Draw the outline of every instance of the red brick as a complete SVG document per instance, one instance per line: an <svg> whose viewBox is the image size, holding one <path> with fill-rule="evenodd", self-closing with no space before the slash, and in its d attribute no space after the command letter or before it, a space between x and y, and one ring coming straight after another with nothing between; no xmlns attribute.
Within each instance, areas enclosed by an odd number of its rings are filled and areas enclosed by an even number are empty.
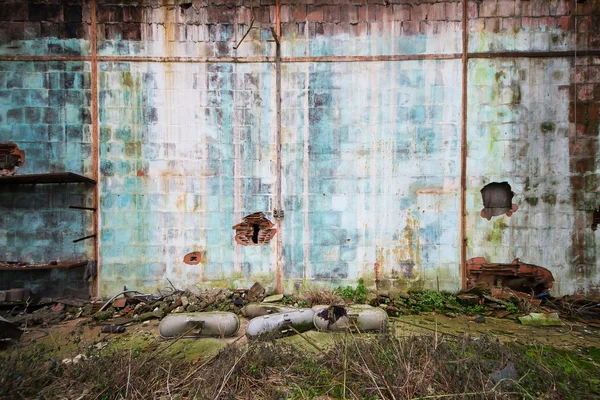
<svg viewBox="0 0 600 400"><path fill-rule="evenodd" d="M377 21L390 21L394 20L393 10L393 6L377 5L375 7L376 17Z"/></svg>
<svg viewBox="0 0 600 400"><path fill-rule="evenodd" d="M280 15L281 21L282 23L287 22L289 22L291 17L291 13L290 6L288 5L282 5L280 11Z"/></svg>
<svg viewBox="0 0 600 400"><path fill-rule="evenodd" d="M474 19L468 21L469 26L468 29L469 32L483 32L485 27L484 19Z"/></svg>
<svg viewBox="0 0 600 400"><path fill-rule="evenodd" d="M515 15L515 1L511 0L501 0L498 2L497 9L497 16L502 17L510 17Z"/></svg>
<svg viewBox="0 0 600 400"><path fill-rule="evenodd" d="M462 3L446 3L446 19L450 21L455 21L462 20Z"/></svg>
<svg viewBox="0 0 600 400"><path fill-rule="evenodd" d="M419 33L420 26L419 25L419 21L404 21L402 25L403 31L404 34L409 35L415 35Z"/></svg>
<svg viewBox="0 0 600 400"><path fill-rule="evenodd" d="M368 20L368 10L367 6L359 6L358 9L358 20L362 22L367 22Z"/></svg>
<svg viewBox="0 0 600 400"><path fill-rule="evenodd" d="M597 122L600 118L599 114L600 108L599 109L600 104L598 103L590 103L588 107L588 120L590 121L594 121L597 126Z"/></svg>
<svg viewBox="0 0 600 400"><path fill-rule="evenodd" d="M358 7L353 5L344 5L340 7L340 18L342 22L356 22L359 20L358 15Z"/></svg>
<svg viewBox="0 0 600 400"><path fill-rule="evenodd" d="M532 13L533 16L546 16L550 14L549 3L550 2L542 1L531 1Z"/></svg>
<svg viewBox="0 0 600 400"><path fill-rule="evenodd" d="M292 21L304 21L306 18L306 6L304 5L293 5L291 8L291 15Z"/></svg>
<svg viewBox="0 0 600 400"><path fill-rule="evenodd" d="M438 21L448 20L446 13L446 4L442 3L436 3L429 5L428 16L428 20Z"/></svg>
<svg viewBox="0 0 600 400"><path fill-rule="evenodd" d="M324 6L323 9L324 21L327 22L340 22L340 7L338 6Z"/></svg>
<svg viewBox="0 0 600 400"><path fill-rule="evenodd" d="M583 101L588 101L593 99L594 97L594 85L590 84L585 84L581 85L577 85L577 99Z"/></svg>
<svg viewBox="0 0 600 400"><path fill-rule="evenodd" d="M486 18L485 21L485 31L489 32L498 33L500 30L500 19L498 18Z"/></svg>
<svg viewBox="0 0 600 400"><path fill-rule="evenodd" d="M426 4L416 4L415 6L414 4L411 13L411 20L414 21L420 21L425 20L427 19L428 5Z"/></svg>
<svg viewBox="0 0 600 400"><path fill-rule="evenodd" d="M480 18L481 17L489 17L496 16L497 10L497 1L495 0L487 0L480 4L479 11Z"/></svg>
<svg viewBox="0 0 600 400"><path fill-rule="evenodd" d="M569 16L563 16L559 18L558 25L565 31L569 31L573 29L573 20L574 19Z"/></svg>
<svg viewBox="0 0 600 400"><path fill-rule="evenodd" d="M394 17L393 18L394 20L399 21L405 21L410 20L411 15L410 6L404 4L400 5L394 4L392 7Z"/></svg>
<svg viewBox="0 0 600 400"><path fill-rule="evenodd" d="M474 19L479 18L478 3L472 1L468 3L468 18L470 19Z"/></svg>
<svg viewBox="0 0 600 400"><path fill-rule="evenodd" d="M306 19L309 21L323 21L324 17L324 11L322 6L307 6L307 14Z"/></svg>
<svg viewBox="0 0 600 400"><path fill-rule="evenodd" d="M225 23L230 22L230 23L234 22L235 18L235 9L222 6L213 6L207 8L208 14L208 22L217 23Z"/></svg>

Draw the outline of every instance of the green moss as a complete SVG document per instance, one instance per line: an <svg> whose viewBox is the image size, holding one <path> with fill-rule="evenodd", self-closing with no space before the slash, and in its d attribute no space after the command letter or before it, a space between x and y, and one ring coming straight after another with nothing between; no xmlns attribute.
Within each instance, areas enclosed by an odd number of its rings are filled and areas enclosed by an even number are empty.
<svg viewBox="0 0 600 400"><path fill-rule="evenodd" d="M536 197L526 197L525 200L530 206L536 206L538 203L539 199Z"/></svg>
<svg viewBox="0 0 600 400"><path fill-rule="evenodd" d="M556 204L556 195L551 193L547 193L549 194L545 194L541 197L543 202L547 204L554 205Z"/></svg>
<svg viewBox="0 0 600 400"><path fill-rule="evenodd" d="M556 124L550 121L545 121L540 124L540 129L542 133L550 133L554 132L556 128Z"/></svg>
<svg viewBox="0 0 600 400"><path fill-rule="evenodd" d="M502 243L503 231L509 227L504 221L504 217L500 217L493 221L493 225L491 230L489 233L487 238L489 242L493 243L498 244Z"/></svg>

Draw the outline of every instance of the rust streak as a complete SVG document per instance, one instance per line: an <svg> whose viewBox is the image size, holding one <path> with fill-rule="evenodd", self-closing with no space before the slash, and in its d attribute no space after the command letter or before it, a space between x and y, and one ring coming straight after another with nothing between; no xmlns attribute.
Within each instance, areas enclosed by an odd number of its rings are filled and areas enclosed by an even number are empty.
<svg viewBox="0 0 600 400"><path fill-rule="evenodd" d="M99 181L99 146L98 123L98 82L97 37L96 8L96 0L90 0L90 41L91 63L91 109L92 123L92 167L94 180ZM93 298L98 295L98 277L100 273L99 244L99 220L100 212L94 213L93 233L95 231L94 248L94 255L97 265L97 274L94 276L91 290ZM99 209L99 197L100 185L96 185L94 189L93 204L93 208Z"/></svg>
<svg viewBox="0 0 600 400"><path fill-rule="evenodd" d="M467 280L466 254L467 248L466 225L466 183L467 179L466 175L467 159L467 90L468 68L468 0L462 0L463 11L462 20L462 113L461 146L461 177L460 212L460 217L461 223L460 230L461 250L460 248L461 278L461 285L464 290L466 288Z"/></svg>

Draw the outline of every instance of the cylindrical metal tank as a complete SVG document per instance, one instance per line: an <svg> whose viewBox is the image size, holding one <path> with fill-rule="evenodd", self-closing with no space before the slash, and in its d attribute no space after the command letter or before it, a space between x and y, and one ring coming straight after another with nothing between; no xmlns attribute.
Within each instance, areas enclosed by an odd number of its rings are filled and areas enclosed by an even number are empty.
<svg viewBox="0 0 600 400"><path fill-rule="evenodd" d="M169 314L159 323L159 333L162 338L169 339L181 337L187 338L194 337L226 337L233 336L238 330L240 326L240 322L238 318L234 313L226 312L198 312L194 313Z"/></svg>
<svg viewBox="0 0 600 400"><path fill-rule="evenodd" d="M310 309L299 309L299 310L277 314L268 315L255 318L250 321L246 328L246 335L250 338L255 338L263 334L272 332L275 334L280 334L293 333L294 331L289 327L292 327L299 332L302 332L313 328L313 324L314 312Z"/></svg>
<svg viewBox="0 0 600 400"><path fill-rule="evenodd" d="M286 307L270 304L251 303L244 307L241 311L243 316L244 316L250 319L266 315L268 315L289 312L296 310L293 308Z"/></svg>
<svg viewBox="0 0 600 400"><path fill-rule="evenodd" d="M322 306L312 307L315 312L314 320L314 324L317 329L321 330L342 331L348 329L355 332L358 327L358 331L378 331L382 332L386 330L388 319L388 315L383 309L366 305L354 305L350 306Z"/></svg>

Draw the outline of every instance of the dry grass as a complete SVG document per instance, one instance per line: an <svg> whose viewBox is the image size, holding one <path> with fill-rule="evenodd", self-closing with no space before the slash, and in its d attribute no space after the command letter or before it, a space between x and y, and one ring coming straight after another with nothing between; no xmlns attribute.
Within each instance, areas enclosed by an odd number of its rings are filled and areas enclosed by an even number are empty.
<svg viewBox="0 0 600 400"><path fill-rule="evenodd" d="M343 300L339 294L333 290L328 288L323 288L315 287L306 290L302 293L301 297L304 302L310 307L317 305L335 305L344 304Z"/></svg>
<svg viewBox="0 0 600 400"><path fill-rule="evenodd" d="M275 340L250 342L246 345L231 345L206 363L193 363L176 361L161 354L130 351L106 354L96 349L86 351L87 359L77 364L65 365L48 357L49 349L39 345L31 348L14 348L4 354L0 368L0 396L9 399L120 399L183 399L300 399L327 396L334 398L367 399L460 398L468 399L577 398L581 399L594 398L592 385L597 385L598 367L581 364L574 354L563 355L543 347L501 344L494 340L435 336L398 338L387 335L376 336L370 335L342 334L337 336L332 347L321 353L311 353ZM517 366L518 377L495 384L490 377L493 372L503 368L509 360ZM566 371L568 365L580 367Z"/></svg>

